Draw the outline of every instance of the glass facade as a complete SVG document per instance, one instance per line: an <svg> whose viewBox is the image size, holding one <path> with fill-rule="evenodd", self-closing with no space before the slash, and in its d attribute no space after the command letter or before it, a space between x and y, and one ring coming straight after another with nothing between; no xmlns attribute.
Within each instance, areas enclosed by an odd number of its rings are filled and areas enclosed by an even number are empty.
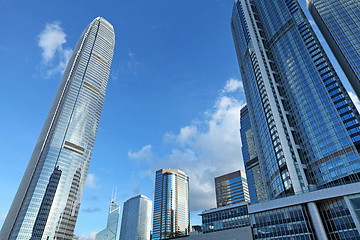
<svg viewBox="0 0 360 240"><path fill-rule="evenodd" d="M251 126L250 118L248 108L246 104L240 111L240 132L242 145L241 149L242 151L242 155L245 167L248 187L249 194L251 203L255 203L259 201L263 201L266 200L266 195L261 170L259 163L255 142Z"/></svg>
<svg viewBox="0 0 360 240"><path fill-rule="evenodd" d="M359 99L360 97L360 40L359 42L360 34L360 4L358 0L307 0L307 5L309 10L327 42L338 61Z"/></svg>
<svg viewBox="0 0 360 240"><path fill-rule="evenodd" d="M151 215L152 201L144 195L140 195L127 200L124 204L122 219L120 234L120 240L150 240L151 222Z"/></svg>
<svg viewBox="0 0 360 240"><path fill-rule="evenodd" d="M105 20L99 17L92 21L82 34L68 63L58 90L20 185L0 233L0 239L72 239L83 190L96 135L102 108L113 55L115 39L113 27Z"/></svg>
<svg viewBox="0 0 360 240"><path fill-rule="evenodd" d="M238 206L231 208L223 209L219 209L216 211L208 213L202 213L202 229L203 233L207 233L219 231L223 231L229 229L239 228L247 226L250 226L250 222L247 205Z"/></svg>
<svg viewBox="0 0 360 240"><path fill-rule="evenodd" d="M110 206L108 217L107 226L105 229L95 235L95 240L117 240L116 236L117 234L118 224L120 212L120 206L113 200L112 199Z"/></svg>
<svg viewBox="0 0 360 240"><path fill-rule="evenodd" d="M260 239L264 240L273 239L285 239L308 240L314 240L316 239L314 235L310 220L306 208L300 205L290 207L277 209L254 214L251 215L251 222L253 227L254 239Z"/></svg>
<svg viewBox="0 0 360 240"><path fill-rule="evenodd" d="M239 170L219 177L215 177L215 185L216 195L217 207L220 207L236 203L245 201L250 202L249 192L245 173Z"/></svg>
<svg viewBox="0 0 360 240"><path fill-rule="evenodd" d="M161 169L156 172L155 185L154 207L153 224L153 232L152 239L156 240L159 239L164 239L177 236L187 235L190 229L189 206L189 178L183 171L175 169Z"/></svg>
<svg viewBox="0 0 360 240"><path fill-rule="evenodd" d="M350 213L349 208L343 198L337 198L324 201L317 204L319 209L324 226L329 240L345 239L350 240L360 239L360 236L353 219Z"/></svg>
<svg viewBox="0 0 360 240"><path fill-rule="evenodd" d="M269 199L308 190L310 185L320 188L359 180L360 164L360 157L358 152L360 136L359 114L326 55L297 1L293 0L276 0L272 1L250 0L236 0L231 21L233 36L246 96L250 119L266 193Z"/></svg>

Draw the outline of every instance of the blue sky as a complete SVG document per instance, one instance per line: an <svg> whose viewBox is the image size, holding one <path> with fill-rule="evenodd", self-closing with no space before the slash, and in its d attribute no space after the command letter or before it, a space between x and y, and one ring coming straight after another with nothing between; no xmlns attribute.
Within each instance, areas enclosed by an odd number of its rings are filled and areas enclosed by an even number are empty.
<svg viewBox="0 0 360 240"><path fill-rule="evenodd" d="M1 116L0 121L1 135L0 141L1 159L0 192L4 193L0 199L0 222L1 226L16 192L55 94L68 58L83 30L97 16L105 17L114 27L116 36L115 52L104 105L75 232L82 239L89 239L106 226L107 213L113 188L117 186L117 201L122 208L123 202L135 195L144 194L153 200L155 171L161 168L180 168L190 176L190 192L191 224L200 224L199 212L216 206L213 179L217 176L243 168L240 153L239 120L239 109L245 103L245 99L230 29L230 20L233 0L202 0L102 1L32 1L0 0L0 9L3 20L0 24L0 56L2 93L0 97ZM340 71L340 77L345 78Z"/></svg>

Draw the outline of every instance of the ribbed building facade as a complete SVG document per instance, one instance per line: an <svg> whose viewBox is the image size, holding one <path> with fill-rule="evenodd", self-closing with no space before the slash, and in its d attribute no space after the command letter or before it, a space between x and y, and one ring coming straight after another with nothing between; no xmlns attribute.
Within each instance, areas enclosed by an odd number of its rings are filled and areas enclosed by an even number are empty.
<svg viewBox="0 0 360 240"><path fill-rule="evenodd" d="M92 21L82 34L77 44L66 68L58 90L24 175L0 233L0 239L72 239L86 177L90 161L103 104L114 50L115 38L113 27L105 20L99 17Z"/></svg>
<svg viewBox="0 0 360 240"><path fill-rule="evenodd" d="M241 202L250 202L250 198L249 193L247 181L245 172L239 170L234 172L223 175L215 178L215 187L217 207L221 207Z"/></svg>
<svg viewBox="0 0 360 240"><path fill-rule="evenodd" d="M293 0L276 0L271 2L256 0L243 0L235 2L231 25L248 107L255 142L265 188L269 199L276 198L280 196L302 192L312 188L320 188L359 180L360 158L358 151L360 142L359 114L326 55L297 1Z"/></svg>
<svg viewBox="0 0 360 240"><path fill-rule="evenodd" d="M95 239L96 240L117 240L116 235L117 237L118 224L120 212L120 207L112 198L111 202L108 215L107 226L105 229L96 234Z"/></svg>
<svg viewBox="0 0 360 240"><path fill-rule="evenodd" d="M152 201L147 197L143 195L139 195L127 200L124 204L122 218L120 236L120 240L150 240L151 222Z"/></svg>
<svg viewBox="0 0 360 240"><path fill-rule="evenodd" d="M171 237L186 235L189 233L190 228L189 205L189 178L183 171L176 169L161 169L156 172L155 185L154 205L153 224L153 233L152 238L153 240L164 239Z"/></svg>
<svg viewBox="0 0 360 240"><path fill-rule="evenodd" d="M357 0L307 0L307 6L316 23L319 28L348 79L359 99L360 97L360 40L359 42L360 34L360 2Z"/></svg>
<svg viewBox="0 0 360 240"><path fill-rule="evenodd" d="M359 216L356 211L359 200L360 158L359 154L360 144L359 114L313 31L297 0L235 0L231 22L231 27L247 102L247 110L240 112L245 124L248 115L267 201L248 205L250 222L255 239L359 239ZM225 212L225 218L220 222L212 218L209 227L223 227L235 211L229 208L217 210ZM249 163L250 156L245 159L245 164ZM242 139L248 138L242 134ZM249 145L245 150L249 151Z"/></svg>

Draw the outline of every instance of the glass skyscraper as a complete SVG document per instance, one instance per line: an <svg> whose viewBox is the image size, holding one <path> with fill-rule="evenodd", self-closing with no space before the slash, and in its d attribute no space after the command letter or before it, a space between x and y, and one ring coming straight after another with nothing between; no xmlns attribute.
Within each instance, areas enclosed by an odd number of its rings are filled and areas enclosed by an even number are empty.
<svg viewBox="0 0 360 240"><path fill-rule="evenodd" d="M107 227L103 230L100 232L96 234L95 240L116 240L116 236L117 234L119 217L120 213L120 209L119 205L114 201L116 200L111 200L111 202L108 216Z"/></svg>
<svg viewBox="0 0 360 240"><path fill-rule="evenodd" d="M360 2L357 0L307 0L307 6L316 23L319 28L339 63L351 84L359 99L360 97L360 17Z"/></svg>
<svg viewBox="0 0 360 240"><path fill-rule="evenodd" d="M336 73L313 31L300 6L296 0L275 0L271 1L255 0L236 0L231 21L231 26L246 97L250 120L263 180L268 199L271 199L315 189L351 182L359 180L360 170L360 158L359 154L360 144L359 114Z"/></svg>
<svg viewBox="0 0 360 240"><path fill-rule="evenodd" d="M188 235L190 229L189 206L189 178L183 171L176 169L161 169L156 172L155 185L154 207L153 224L153 233L152 240L164 239L177 236Z"/></svg>
<svg viewBox="0 0 360 240"><path fill-rule="evenodd" d="M245 167L248 189L251 203L255 203L259 201L263 201L266 199L266 195L260 166L253 134L251 127L250 117L247 105L240 109L240 132L242 145L241 149L242 151L242 155Z"/></svg>
<svg viewBox="0 0 360 240"><path fill-rule="evenodd" d="M58 90L24 175L0 233L0 239L21 239L25 240L46 239L72 239L86 177L90 161L103 104L112 60L115 41L114 31L112 25L102 18L98 17L92 21L82 34L77 44L66 68Z"/></svg>
<svg viewBox="0 0 360 240"><path fill-rule="evenodd" d="M151 223L151 219L152 201L147 197L143 195L139 195L127 200L124 204L122 218L120 234L120 240L150 240Z"/></svg>
<svg viewBox="0 0 360 240"><path fill-rule="evenodd" d="M246 175L243 171L238 170L234 172L220 176L215 178L215 183L216 197L217 207L227 206L235 203L244 202L250 202L250 198L247 184Z"/></svg>

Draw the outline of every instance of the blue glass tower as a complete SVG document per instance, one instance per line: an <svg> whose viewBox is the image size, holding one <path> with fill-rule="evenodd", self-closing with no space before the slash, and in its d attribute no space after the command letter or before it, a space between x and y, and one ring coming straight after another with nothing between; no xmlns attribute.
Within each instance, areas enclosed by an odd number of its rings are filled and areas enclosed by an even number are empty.
<svg viewBox="0 0 360 240"><path fill-rule="evenodd" d="M216 197L217 207L221 207L241 202L250 202L250 199L247 182L246 175L243 171L239 170L234 172L223 175L215 178L215 183Z"/></svg>
<svg viewBox="0 0 360 240"><path fill-rule="evenodd" d="M360 2L357 0L307 0L307 6L316 23L323 35L351 84L359 99L360 97L360 17Z"/></svg>
<svg viewBox="0 0 360 240"><path fill-rule="evenodd" d="M90 161L103 104L112 60L115 41L114 31L112 25L102 18L98 17L92 21L82 34L77 44L66 68L58 90L24 175L0 233L0 239L72 239L86 177Z"/></svg>
<svg viewBox="0 0 360 240"><path fill-rule="evenodd" d="M284 195L302 192L311 189L346 183L359 180L360 166L360 157L358 152L360 148L359 115L313 31L297 1L293 0L275 0L271 1L255 0L236 0L231 21L231 26L246 97L256 147L263 180L268 198L276 198Z"/></svg>

